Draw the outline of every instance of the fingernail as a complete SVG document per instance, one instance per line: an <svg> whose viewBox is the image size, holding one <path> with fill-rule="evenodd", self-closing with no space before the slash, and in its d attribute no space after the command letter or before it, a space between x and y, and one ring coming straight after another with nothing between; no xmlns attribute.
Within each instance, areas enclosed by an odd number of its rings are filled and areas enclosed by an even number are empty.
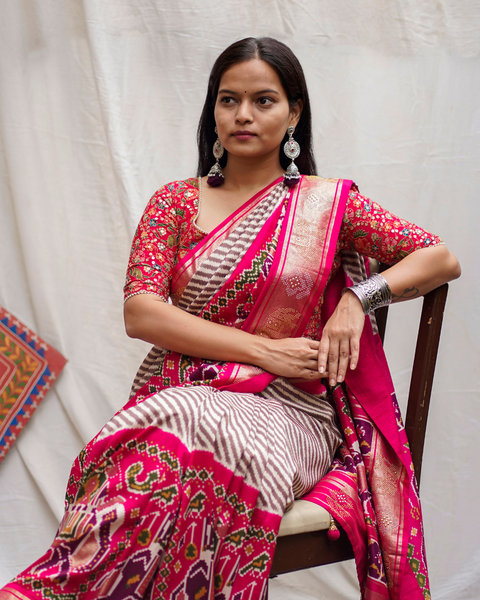
<svg viewBox="0 0 480 600"><path fill-rule="evenodd" d="M336 383L334 378L331 378L330 381L330 385L332 386L336 385L334 384Z"/></svg>
<svg viewBox="0 0 480 600"><path fill-rule="evenodd" d="M337 383L339 383L343 381L343 376L341 375L339 375L337 379Z"/></svg>
<svg viewBox="0 0 480 600"><path fill-rule="evenodd" d="M356 364L355 363L351 363L350 367L352 371L353 370L356 368Z"/></svg>
<svg viewBox="0 0 480 600"><path fill-rule="evenodd" d="M324 368L326 368L322 365L320 365L319 368L319 372L322 373L324 372Z"/></svg>

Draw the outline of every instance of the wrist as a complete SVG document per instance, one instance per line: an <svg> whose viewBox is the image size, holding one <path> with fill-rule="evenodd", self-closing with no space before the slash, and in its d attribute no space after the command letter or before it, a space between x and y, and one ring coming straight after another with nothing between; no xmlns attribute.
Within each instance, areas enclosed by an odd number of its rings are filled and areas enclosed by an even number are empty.
<svg viewBox="0 0 480 600"><path fill-rule="evenodd" d="M271 357L271 342L270 338L266 338L258 335L252 335L252 339L249 345L249 354L247 362L268 371L267 365L268 361Z"/></svg>
<svg viewBox="0 0 480 600"><path fill-rule="evenodd" d="M340 302L343 302L345 304L357 306L359 306L363 313L363 307L361 302L358 296L349 288L345 288L342 293L342 298L341 296Z"/></svg>
<svg viewBox="0 0 480 600"><path fill-rule="evenodd" d="M344 292L348 290L356 296L360 302L364 313L366 315L383 306L388 306L392 301L392 293L388 283L380 274L377 273L364 280L344 290Z"/></svg>

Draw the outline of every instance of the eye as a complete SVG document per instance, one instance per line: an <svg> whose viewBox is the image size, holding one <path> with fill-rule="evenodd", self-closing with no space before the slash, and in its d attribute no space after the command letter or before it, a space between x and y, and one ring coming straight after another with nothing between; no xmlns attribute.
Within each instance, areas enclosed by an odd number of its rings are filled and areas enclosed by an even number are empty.
<svg viewBox="0 0 480 600"><path fill-rule="evenodd" d="M220 103L227 104L233 104L235 101L236 100L232 97L225 96L220 98Z"/></svg>
<svg viewBox="0 0 480 600"><path fill-rule="evenodd" d="M257 102L261 105L264 106L269 106L273 104L274 102L274 100L272 98L268 97L260 97Z"/></svg>

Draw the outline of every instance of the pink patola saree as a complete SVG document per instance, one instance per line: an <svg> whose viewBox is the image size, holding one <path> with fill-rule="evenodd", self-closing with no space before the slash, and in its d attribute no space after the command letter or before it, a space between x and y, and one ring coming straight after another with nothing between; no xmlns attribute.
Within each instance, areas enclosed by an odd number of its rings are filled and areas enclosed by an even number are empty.
<svg viewBox="0 0 480 600"><path fill-rule="evenodd" d="M330 390L324 383L281 379L252 365L210 361L153 347L136 376L129 402L82 451L72 468L67 492L65 517L48 552L0 592L0 598L75 600L110 598L140 600L145 598L254 600L266 597L268 576L282 514L298 496L324 506L347 532L354 550L362 595L366 600L429 598L419 500L406 438L387 367L374 323L367 317L358 369L349 373L345 383ZM344 286L365 276L365 264L355 252L345 253L340 270L332 272L338 238L351 181L303 177L300 184L289 190L278 180L257 194L187 253L175 266L171 283L172 302L183 309L202 318L271 338L300 337L319 305L324 324L334 309Z"/></svg>

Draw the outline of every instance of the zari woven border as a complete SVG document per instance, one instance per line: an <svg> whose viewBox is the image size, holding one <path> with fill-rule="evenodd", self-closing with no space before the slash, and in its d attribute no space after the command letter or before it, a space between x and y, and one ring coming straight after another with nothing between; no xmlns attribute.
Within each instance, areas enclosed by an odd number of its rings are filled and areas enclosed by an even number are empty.
<svg viewBox="0 0 480 600"><path fill-rule="evenodd" d="M6 310L0 306L0 463L60 373L67 361L62 355L33 332Z"/></svg>

